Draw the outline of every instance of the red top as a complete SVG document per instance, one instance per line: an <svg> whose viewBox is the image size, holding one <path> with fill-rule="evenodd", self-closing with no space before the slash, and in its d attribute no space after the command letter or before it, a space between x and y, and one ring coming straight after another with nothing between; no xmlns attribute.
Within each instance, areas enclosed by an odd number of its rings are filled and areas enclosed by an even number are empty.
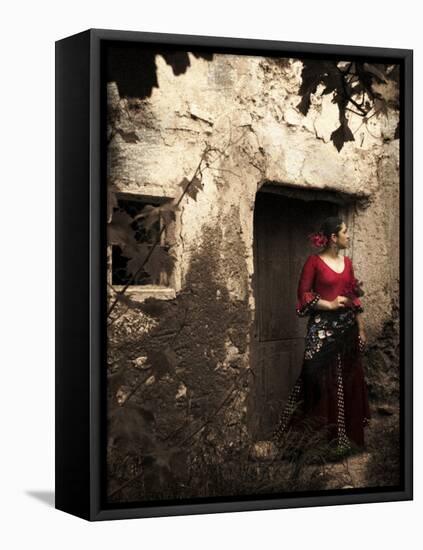
<svg viewBox="0 0 423 550"><path fill-rule="evenodd" d="M355 278L351 260L345 255L344 270L340 273L336 273L319 255L315 254L308 257L303 267L298 287L296 312L300 317L310 314L314 306L320 298L325 300L332 301L339 295L351 297L353 304L351 307L360 312L364 310L355 290L357 282Z"/></svg>

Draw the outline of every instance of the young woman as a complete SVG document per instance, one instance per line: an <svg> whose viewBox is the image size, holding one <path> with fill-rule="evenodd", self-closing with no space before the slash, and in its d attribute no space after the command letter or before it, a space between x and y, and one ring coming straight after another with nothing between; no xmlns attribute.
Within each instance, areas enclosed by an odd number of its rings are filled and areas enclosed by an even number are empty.
<svg viewBox="0 0 423 550"><path fill-rule="evenodd" d="M298 287L296 314L301 317L309 316L305 344L305 348L301 373L282 412L274 436L280 444L288 427L298 428L304 420L315 429L324 429L328 440L335 444L336 452L345 454L364 447L364 427L369 424L370 414L361 356L366 343L365 330L361 314L363 310L359 296L363 294L355 277L351 259L339 253L348 247L349 241L348 229L342 219L335 217L325 219L319 232L311 236L314 245L321 249L320 254L309 255L303 267Z"/></svg>

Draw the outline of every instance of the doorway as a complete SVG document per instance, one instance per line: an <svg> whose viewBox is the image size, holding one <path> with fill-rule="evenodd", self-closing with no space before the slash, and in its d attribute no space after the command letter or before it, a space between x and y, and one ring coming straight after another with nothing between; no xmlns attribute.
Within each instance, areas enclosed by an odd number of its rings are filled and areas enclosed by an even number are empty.
<svg viewBox="0 0 423 550"><path fill-rule="evenodd" d="M324 193L321 201L318 192L309 195L306 191L295 194L288 190L284 195L279 188L278 194L264 190L257 193L254 214L254 239L253 243L254 263L253 289L255 300L255 316L251 349L252 368L254 376L250 420L250 430L255 440L262 440L270 437L277 423L281 409L286 401L290 391L301 371L307 318L300 318L296 315L297 287L301 271L306 258L315 251L309 243L307 236L318 229L323 219L328 216L343 215L340 205L327 199L329 194Z"/></svg>

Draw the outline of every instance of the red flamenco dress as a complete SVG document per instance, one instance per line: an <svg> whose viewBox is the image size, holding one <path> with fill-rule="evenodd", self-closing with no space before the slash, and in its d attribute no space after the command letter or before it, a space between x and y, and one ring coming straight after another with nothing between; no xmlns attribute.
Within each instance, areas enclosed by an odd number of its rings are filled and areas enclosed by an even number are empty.
<svg viewBox="0 0 423 550"><path fill-rule="evenodd" d="M279 422L273 436L280 445L286 432L291 427L296 430L305 421L315 429L324 429L328 441L335 444L339 450L360 449L364 448L364 427L369 425L370 413L361 355L361 342L359 337L356 313L364 311L357 293L357 285L351 260L345 256L344 269L340 274L329 267L321 257L316 254L308 257L302 271L298 287L296 312L299 317L309 316L308 320L302 369L285 406L281 413ZM331 301L340 295L350 297L352 305L335 310L316 310L315 305L319 299Z"/></svg>

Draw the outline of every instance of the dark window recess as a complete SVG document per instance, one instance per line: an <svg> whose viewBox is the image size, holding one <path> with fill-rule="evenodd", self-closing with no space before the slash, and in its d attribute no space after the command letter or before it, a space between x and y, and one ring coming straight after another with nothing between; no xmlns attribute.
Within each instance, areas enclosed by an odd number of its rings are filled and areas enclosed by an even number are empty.
<svg viewBox="0 0 423 550"><path fill-rule="evenodd" d="M167 273L163 271L154 279L146 271L142 270L138 273L135 279L131 280L131 276L127 270L127 264L130 259L122 255L122 251L118 245L112 245L112 285L125 285L128 283L132 285L152 285L169 286ZM146 231L142 224L142 220L136 220L130 225L134 232L135 239L139 244L144 243L153 245L157 240L162 224L162 220L159 220ZM140 214L147 205L157 206L161 203L148 201L118 198L118 208L124 211L133 218ZM166 229L161 236L161 243L156 246L167 252L170 246L164 244L166 235Z"/></svg>

